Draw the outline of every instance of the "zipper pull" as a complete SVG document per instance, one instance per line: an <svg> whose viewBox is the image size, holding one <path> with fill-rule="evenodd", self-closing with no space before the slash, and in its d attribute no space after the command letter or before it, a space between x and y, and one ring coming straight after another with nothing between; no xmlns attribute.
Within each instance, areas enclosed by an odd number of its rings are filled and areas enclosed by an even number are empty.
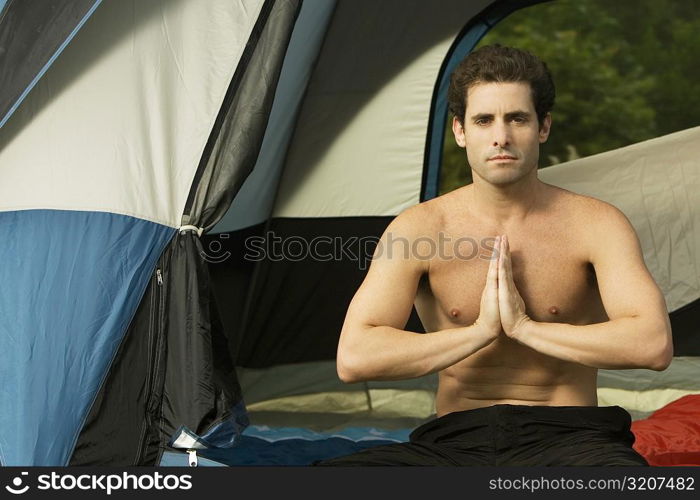
<svg viewBox="0 0 700 500"><path fill-rule="evenodd" d="M196 450L188 450L188 462L190 467L197 467L198 465L198 461L197 454Z"/></svg>
<svg viewBox="0 0 700 500"><path fill-rule="evenodd" d="M163 284L163 280L162 273L160 268L159 267L156 271L157 284L160 286L164 285Z"/></svg>

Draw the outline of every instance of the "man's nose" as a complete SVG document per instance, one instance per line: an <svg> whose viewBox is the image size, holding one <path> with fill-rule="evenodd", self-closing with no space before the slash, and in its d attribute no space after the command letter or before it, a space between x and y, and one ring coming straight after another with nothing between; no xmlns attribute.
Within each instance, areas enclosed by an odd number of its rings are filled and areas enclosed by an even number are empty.
<svg viewBox="0 0 700 500"><path fill-rule="evenodd" d="M493 146L498 147L504 148L509 145L509 131L507 126L503 123L496 123L494 129L493 128L494 133L493 140Z"/></svg>

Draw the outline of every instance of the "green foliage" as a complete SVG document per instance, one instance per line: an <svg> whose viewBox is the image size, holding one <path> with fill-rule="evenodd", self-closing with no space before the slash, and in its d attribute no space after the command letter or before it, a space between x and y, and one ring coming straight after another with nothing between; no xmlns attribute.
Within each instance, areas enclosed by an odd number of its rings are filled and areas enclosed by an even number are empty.
<svg viewBox="0 0 700 500"><path fill-rule="evenodd" d="M557 93L551 137L541 150L540 167L617 148L700 124L700 94L697 90L700 72L696 54L700 44L700 3L696 0L557 0L517 11L493 28L480 42L478 46L495 43L523 48L537 55L546 62L554 77ZM448 126L445 143L441 181L441 194L471 181L471 173L466 165L466 153L457 147Z"/></svg>

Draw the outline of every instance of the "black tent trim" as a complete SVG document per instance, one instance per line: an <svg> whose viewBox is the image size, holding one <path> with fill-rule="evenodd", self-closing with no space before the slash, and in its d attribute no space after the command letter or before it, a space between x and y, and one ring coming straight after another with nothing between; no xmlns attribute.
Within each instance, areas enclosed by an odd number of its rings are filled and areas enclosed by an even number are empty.
<svg viewBox="0 0 700 500"><path fill-rule="evenodd" d="M196 172L188 198L185 205L184 214L190 214L195 195L205 169L208 163L233 100L237 92L268 19L276 0L265 0L242 55L226 93L224 99L205 147Z"/></svg>
<svg viewBox="0 0 700 500"><path fill-rule="evenodd" d="M167 342L166 365L173 368L167 370L163 382L159 436L159 455L174 443L173 438L184 430L212 448L226 448L234 445L248 422L247 415L232 360L226 351L220 348L227 340L212 328L216 321L217 311L210 299L210 278L201 243L194 231L176 236L170 268L172 286L167 309ZM284 59L301 5L300 0L276 0L267 11L260 13L266 19L256 37L255 46L240 64L245 64L245 70L234 75L236 93L228 92L219 114L217 137L210 141L209 157L193 187L196 192L186 220L205 228L213 227L224 214L244 180L254 167L263 139Z"/></svg>
<svg viewBox="0 0 700 500"><path fill-rule="evenodd" d="M55 0L41 4L41 8L37 8L36 2L9 0L0 14L0 128L4 125L28 94L72 40L103 0Z"/></svg>

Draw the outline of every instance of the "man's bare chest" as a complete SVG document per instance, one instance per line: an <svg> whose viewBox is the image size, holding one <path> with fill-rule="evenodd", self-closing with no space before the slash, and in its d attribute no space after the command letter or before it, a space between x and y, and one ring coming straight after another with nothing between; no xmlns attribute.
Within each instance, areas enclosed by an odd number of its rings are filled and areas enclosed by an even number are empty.
<svg viewBox="0 0 700 500"><path fill-rule="evenodd" d="M604 314L597 287L594 270L587 260L585 252L577 240L565 231L541 229L528 232L509 232L515 283L526 305L528 315L536 321L559 322L578 324L590 322ZM431 260L429 272L422 279L417 292L416 307L426 329L433 330L472 324L479 315L481 295L485 284L494 235L489 231L475 232L471 235L444 233L444 240L452 241L442 253Z"/></svg>

